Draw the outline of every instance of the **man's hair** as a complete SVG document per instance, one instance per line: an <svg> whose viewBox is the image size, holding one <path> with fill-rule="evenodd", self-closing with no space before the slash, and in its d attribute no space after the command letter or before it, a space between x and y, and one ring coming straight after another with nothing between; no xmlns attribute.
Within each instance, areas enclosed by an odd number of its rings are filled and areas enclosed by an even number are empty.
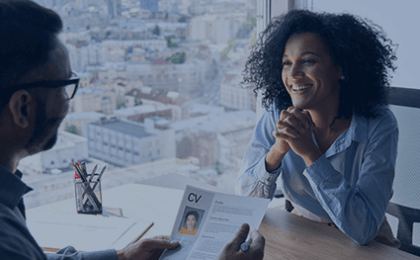
<svg viewBox="0 0 420 260"><path fill-rule="evenodd" d="M314 33L320 36L324 42L335 65L342 68L344 79L340 79L340 102L337 117L349 118L354 114L367 118L375 117L380 107L388 104L388 95L387 88L391 77L389 72L396 69L393 63L396 59L392 41L387 38L382 28L369 21L347 14L316 13L304 10L293 10L282 16L273 18L265 30L261 33L258 41L249 57L245 67L243 86L255 86L255 92L261 89L263 96L263 104L267 109L273 102L281 110L293 105L282 80L282 63L283 55L287 41L293 35L307 32Z"/></svg>
<svg viewBox="0 0 420 260"><path fill-rule="evenodd" d="M35 67L46 63L50 52L56 47L57 41L57 35L62 29L62 22L58 14L51 10L43 7L29 0L1 0L0 3L0 113L11 97L10 89L13 85L17 85L21 77Z"/></svg>

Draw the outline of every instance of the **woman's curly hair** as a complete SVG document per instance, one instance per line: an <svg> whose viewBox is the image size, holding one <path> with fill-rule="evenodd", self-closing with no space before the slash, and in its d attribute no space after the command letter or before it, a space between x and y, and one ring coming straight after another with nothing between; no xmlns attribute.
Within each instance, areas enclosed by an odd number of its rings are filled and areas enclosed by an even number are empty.
<svg viewBox="0 0 420 260"><path fill-rule="evenodd" d="M376 116L379 107L388 104L388 87L390 83L390 70L395 71L396 67L393 63L397 58L392 47L397 47L386 35L380 27L367 20L361 19L349 14L316 13L305 10L293 10L284 15L272 19L267 28L262 32L247 61L243 73L244 78L242 85L255 87L254 92L261 90L263 95L263 107L268 108L274 101L278 108L282 110L292 105L291 99L282 81L282 59L287 41L293 35L306 32L316 33L322 38L335 65L342 68L344 79L340 79L340 100L337 118L349 118L354 114L368 118Z"/></svg>

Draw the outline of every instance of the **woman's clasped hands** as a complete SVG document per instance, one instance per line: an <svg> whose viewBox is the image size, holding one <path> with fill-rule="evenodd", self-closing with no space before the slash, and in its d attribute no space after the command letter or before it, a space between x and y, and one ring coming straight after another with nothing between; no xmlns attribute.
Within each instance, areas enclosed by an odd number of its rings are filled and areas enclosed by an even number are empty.
<svg viewBox="0 0 420 260"><path fill-rule="evenodd" d="M276 125L277 129L272 134L277 139L273 147L279 154L286 154L291 149L298 155L305 159L305 157L309 157L313 154L319 152L319 150L312 137L312 131L316 128L309 112L292 106L285 110L280 113L280 118Z"/></svg>

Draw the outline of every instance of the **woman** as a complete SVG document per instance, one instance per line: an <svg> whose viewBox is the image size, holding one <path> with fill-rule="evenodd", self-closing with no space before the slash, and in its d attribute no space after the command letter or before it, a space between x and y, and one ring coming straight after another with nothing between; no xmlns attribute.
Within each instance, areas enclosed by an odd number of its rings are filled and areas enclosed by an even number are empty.
<svg viewBox="0 0 420 260"><path fill-rule="evenodd" d="M396 59L391 41L387 39L381 28L351 15L320 14L302 10L290 12L273 20L262 34L247 62L244 73L244 84L253 85L263 93L263 104L267 109L258 124L245 153L244 160L236 184L236 192L242 195L272 198L278 182L285 196L295 207L294 213L315 221L333 224L358 244L367 244L384 231L388 231L384 242L397 247L399 242L393 238L384 216L392 192L398 135L398 129L396 119L387 107L387 87L390 79L389 70L396 70L392 62Z"/></svg>
<svg viewBox="0 0 420 260"><path fill-rule="evenodd" d="M195 211L189 211L185 217L185 222L186 226L182 226L180 230L178 232L179 234L183 234L195 236L198 230L198 227L196 226L198 222L199 216L197 212Z"/></svg>

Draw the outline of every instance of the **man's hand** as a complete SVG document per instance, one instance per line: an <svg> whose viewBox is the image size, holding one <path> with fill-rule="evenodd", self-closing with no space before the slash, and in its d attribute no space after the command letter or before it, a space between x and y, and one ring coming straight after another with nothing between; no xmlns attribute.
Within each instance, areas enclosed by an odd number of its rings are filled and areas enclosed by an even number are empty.
<svg viewBox="0 0 420 260"><path fill-rule="evenodd" d="M159 258L165 249L171 249L177 247L179 244L179 242L169 242L169 237L165 236L160 236L158 237L154 237L150 239L146 239L135 242L137 243L132 244L121 250L117 251L118 260L150 260L159 259Z"/></svg>
<svg viewBox="0 0 420 260"><path fill-rule="evenodd" d="M216 258L216 260L262 260L264 255L264 251L265 241L264 237L259 234L258 231L254 230L249 231L249 224L242 224L241 226L235 234L232 240L227 244L225 246ZM244 252L240 248L242 243L244 243L247 237L248 232L252 240L248 250Z"/></svg>

